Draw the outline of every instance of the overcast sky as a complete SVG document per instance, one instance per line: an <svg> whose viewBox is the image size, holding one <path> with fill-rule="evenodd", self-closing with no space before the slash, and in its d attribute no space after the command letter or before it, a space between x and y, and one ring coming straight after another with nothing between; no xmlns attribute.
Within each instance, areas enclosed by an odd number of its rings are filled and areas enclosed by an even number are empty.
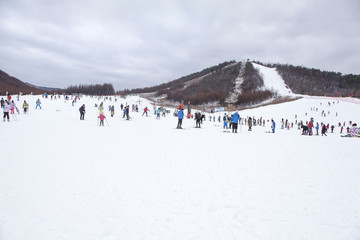
<svg viewBox="0 0 360 240"><path fill-rule="evenodd" d="M0 69L21 80L41 86L66 88L71 85L103 83L112 83L116 90L138 87L146 87L164 83L226 61L234 60L239 61L248 59L276 63L286 63L336 72L360 74L360 0L275 0L177 0L12 0L0 0Z"/></svg>

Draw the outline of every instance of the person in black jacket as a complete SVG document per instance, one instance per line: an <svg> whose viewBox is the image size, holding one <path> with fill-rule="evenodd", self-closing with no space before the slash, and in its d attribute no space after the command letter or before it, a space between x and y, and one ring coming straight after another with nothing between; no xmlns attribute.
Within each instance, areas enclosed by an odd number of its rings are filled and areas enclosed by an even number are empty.
<svg viewBox="0 0 360 240"><path fill-rule="evenodd" d="M196 124L196 128L200 128L201 126L200 127L201 121L201 114L198 112L196 112L195 115Z"/></svg>
<svg viewBox="0 0 360 240"><path fill-rule="evenodd" d="M322 130L321 131L323 137L323 135L327 136L326 133L327 129L325 124L322 124Z"/></svg>
<svg viewBox="0 0 360 240"><path fill-rule="evenodd" d="M85 109L85 104L84 104L79 108L80 114L80 120L84 120L84 116L86 112Z"/></svg>

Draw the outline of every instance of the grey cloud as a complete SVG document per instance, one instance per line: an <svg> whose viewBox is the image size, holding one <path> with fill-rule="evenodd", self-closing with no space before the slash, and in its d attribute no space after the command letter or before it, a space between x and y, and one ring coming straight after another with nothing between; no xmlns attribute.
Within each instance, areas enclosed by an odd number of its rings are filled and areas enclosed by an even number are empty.
<svg viewBox="0 0 360 240"><path fill-rule="evenodd" d="M357 0L331 1L288 1L284 0L268 1L237 0L214 1L197 0L189 1L142 0L126 1L107 0L103 1L47 1L1 0L0 8L0 69L23 80L34 84L55 87L66 87L73 84L111 82L118 89L149 86L169 81L224 61L250 59L271 62L287 63L343 72L359 74L360 50L359 40L360 36L359 17L360 4Z"/></svg>

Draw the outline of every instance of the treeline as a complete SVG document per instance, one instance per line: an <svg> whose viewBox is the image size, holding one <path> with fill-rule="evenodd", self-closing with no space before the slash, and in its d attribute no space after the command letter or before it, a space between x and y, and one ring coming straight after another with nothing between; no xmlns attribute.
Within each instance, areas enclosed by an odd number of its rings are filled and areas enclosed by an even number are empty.
<svg viewBox="0 0 360 240"><path fill-rule="evenodd" d="M276 97L276 93L272 92L269 90L258 90L256 91L245 91L240 94L236 103L236 105L242 106L246 106L260 103L271 98Z"/></svg>
<svg viewBox="0 0 360 240"><path fill-rule="evenodd" d="M344 75L338 72L322 71L318 69L301 67L302 66L298 66L279 64L266 64L258 63L270 67L276 67L277 70L286 83L294 93L311 95L344 96L360 96L360 75L356 75L350 74Z"/></svg>
<svg viewBox="0 0 360 240"><path fill-rule="evenodd" d="M87 95L96 95L100 96L107 95L114 95L115 93L115 91L112 85L113 84L106 83L106 84L99 85L101 84L89 85L85 85L71 86L65 89L61 90L62 93L69 94L77 94L79 93Z"/></svg>
<svg viewBox="0 0 360 240"><path fill-rule="evenodd" d="M235 64L229 65L228 63L226 67L219 68L215 71L210 74L200 75L195 75L194 78L189 78L188 80L196 80L192 82L182 89L175 89L171 88L160 91L159 94L167 94L167 99L180 102L180 101L189 102L195 105L201 104L209 102L217 102L224 103L227 98L234 87L235 80L239 75L242 63L240 62ZM196 81L201 75L202 79L198 81Z"/></svg>
<svg viewBox="0 0 360 240"><path fill-rule="evenodd" d="M131 89L133 90L126 89L118 92L119 94L124 95L131 94L144 93L161 92L162 95L162 91L168 90L172 91L180 89L184 87L185 85L184 83L190 80L191 80L204 76L213 72L215 72L219 71L225 67L230 65L236 63L233 59L232 61L227 61L211 67L204 69L201 71L185 76L167 83L166 83L151 87L141 88Z"/></svg>

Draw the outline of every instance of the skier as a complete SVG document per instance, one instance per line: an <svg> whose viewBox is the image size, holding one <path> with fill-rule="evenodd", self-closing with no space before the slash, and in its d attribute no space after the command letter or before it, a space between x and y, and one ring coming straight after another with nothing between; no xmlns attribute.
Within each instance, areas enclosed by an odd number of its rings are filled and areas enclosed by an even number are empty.
<svg viewBox="0 0 360 240"><path fill-rule="evenodd" d="M28 103L24 100L23 106L24 114L26 114L29 107Z"/></svg>
<svg viewBox="0 0 360 240"><path fill-rule="evenodd" d="M316 135L319 135L319 123L317 121L316 128Z"/></svg>
<svg viewBox="0 0 360 240"><path fill-rule="evenodd" d="M224 123L223 128L226 129L224 128L228 129L228 119L226 113L225 113L223 117L223 121Z"/></svg>
<svg viewBox="0 0 360 240"><path fill-rule="evenodd" d="M156 115L156 119L160 119L161 108L159 107L157 110Z"/></svg>
<svg viewBox="0 0 360 240"><path fill-rule="evenodd" d="M37 109L37 107L40 107L41 110L41 102L39 98L38 98L36 102L36 108L34 109Z"/></svg>
<svg viewBox="0 0 360 240"><path fill-rule="evenodd" d="M248 122L248 131L252 131L252 123L253 125L252 119L253 118L249 117ZM283 126L283 125L282 124L282 126Z"/></svg>
<svg viewBox="0 0 360 240"><path fill-rule="evenodd" d="M142 117L145 113L147 117L148 115L148 110L147 105L144 109L144 111L142 115Z"/></svg>
<svg viewBox="0 0 360 240"><path fill-rule="evenodd" d="M271 120L272 122L272 127L271 125L272 131L272 133L275 133L275 129L276 125L275 121L273 119Z"/></svg>
<svg viewBox="0 0 360 240"><path fill-rule="evenodd" d="M101 112L98 118L100 119L99 127L100 126L104 126L104 119L106 118L103 112Z"/></svg>
<svg viewBox="0 0 360 240"><path fill-rule="evenodd" d="M84 120L84 116L86 112L85 109L85 104L84 104L79 108L80 114L80 120Z"/></svg>
<svg viewBox="0 0 360 240"><path fill-rule="evenodd" d="M127 119L125 120L130 120L129 113L129 106L128 104L125 108L125 114Z"/></svg>
<svg viewBox="0 0 360 240"><path fill-rule="evenodd" d="M314 119L312 118L311 118L308 124L308 131L309 135L313 135L312 129L314 125L313 123Z"/></svg>
<svg viewBox="0 0 360 240"><path fill-rule="evenodd" d="M177 114L178 116L178 122L177 129L182 129L182 122L184 115L183 110L180 108Z"/></svg>
<svg viewBox="0 0 360 240"><path fill-rule="evenodd" d="M11 114L15 114L15 110L16 106L14 100L12 100L10 104L10 106Z"/></svg>
<svg viewBox="0 0 360 240"><path fill-rule="evenodd" d="M7 118L8 123L10 120L9 121L9 116L10 106L8 100L5 100L3 108L4 113L3 117L3 121L5 122L5 118Z"/></svg>
<svg viewBox="0 0 360 240"><path fill-rule="evenodd" d="M162 113L162 117L166 117L166 108L163 108Z"/></svg>
<svg viewBox="0 0 360 240"><path fill-rule="evenodd" d="M326 133L327 129L326 125L322 123L322 130L321 131L323 137L323 135L327 136Z"/></svg>
<svg viewBox="0 0 360 240"><path fill-rule="evenodd" d="M115 116L114 115L114 110L115 112L114 104L113 107L112 105L110 109L111 111L111 117Z"/></svg>
<svg viewBox="0 0 360 240"><path fill-rule="evenodd" d="M196 112L195 115L196 124L196 128L200 128L201 116L202 115L198 112Z"/></svg>
<svg viewBox="0 0 360 240"><path fill-rule="evenodd" d="M232 131L233 133L237 133L238 123L240 119L241 119L239 114L237 113L239 112L237 112L233 114L232 119Z"/></svg>
<svg viewBox="0 0 360 240"><path fill-rule="evenodd" d="M101 114L102 113L104 109L103 104L103 103L102 101L98 109L99 110L99 114Z"/></svg>

